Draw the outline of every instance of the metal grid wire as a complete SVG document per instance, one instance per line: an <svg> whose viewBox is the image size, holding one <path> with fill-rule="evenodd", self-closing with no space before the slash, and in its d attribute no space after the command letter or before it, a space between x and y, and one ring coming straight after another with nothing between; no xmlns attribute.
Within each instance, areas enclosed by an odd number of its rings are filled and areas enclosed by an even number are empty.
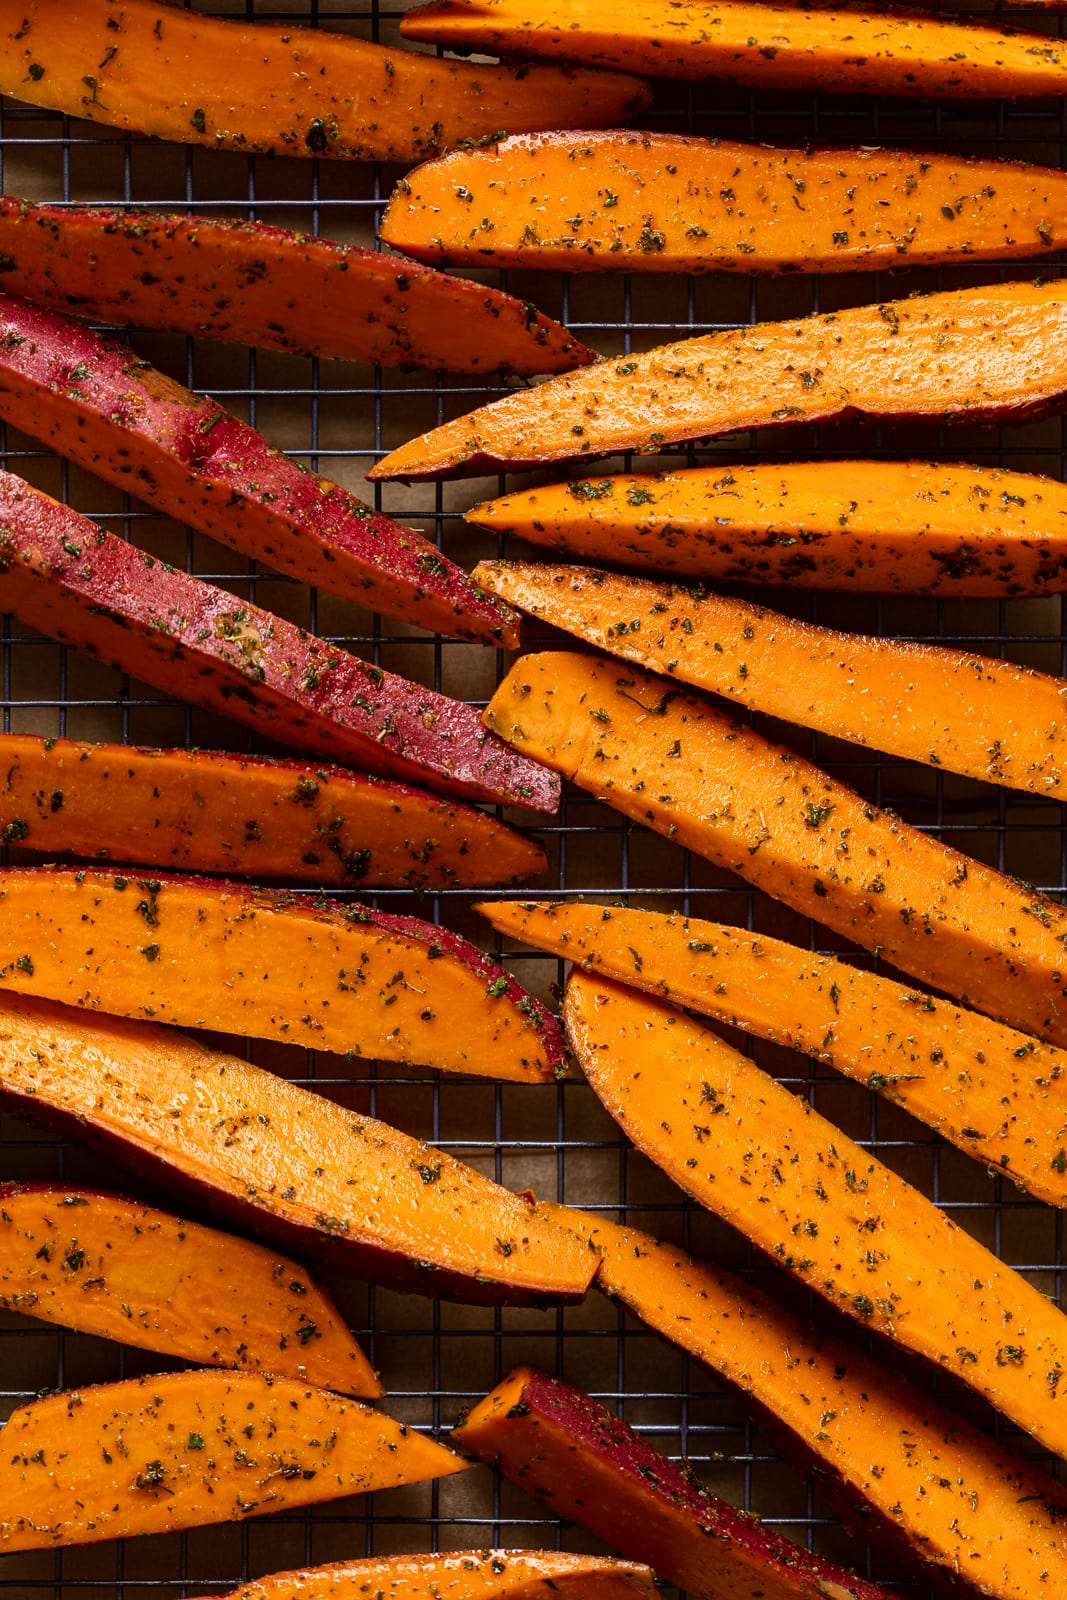
<svg viewBox="0 0 1067 1600"><path fill-rule="evenodd" d="M688 1456L711 1486L817 1548L917 1600L931 1593L910 1569L853 1537L750 1422L744 1404L715 1377L598 1299L562 1312L498 1311L441 1305L331 1278L330 1286L382 1372L393 1413L423 1428L442 1429L516 1363L531 1360L588 1388L672 1454ZM233 1050L453 1151L504 1183L618 1214L749 1275L831 1327L840 1321L714 1219L684 1204L668 1180L629 1149L581 1081L534 1089L434 1077L233 1039ZM480 1470L454 1479L243 1525L0 1561L0 1590L27 1600L51 1591L206 1593L272 1570L360 1554L499 1543L597 1548L580 1530L562 1529L525 1496ZM247 217L368 244L399 168L247 157L166 146L7 102L0 111L3 192L39 199L116 202ZM208 344L182 337L134 334L134 347L190 386L212 393L301 460L362 493L364 471L387 448L486 399L482 380L404 375ZM1062 257L1035 267L955 263L951 269L812 279L567 277L529 272L472 274L534 299L604 353L628 352L701 330L997 279L1063 272ZM481 704L504 668L503 654L420 635L274 575L144 509L8 428L3 463L157 554L280 612L390 668ZM663 85L647 126L783 144L886 144L1020 158L1061 166L1067 153L1067 103L924 105ZM890 1104L785 1051L758 1045L757 1059L914 1182L1047 1292L1061 1298L1062 1217L990 1176ZM844 944L588 798L572 794L545 833L553 861L538 890L600 895L740 924L827 950ZM871 797L969 852L1057 894L1067 885L1067 834L1056 802L1002 792L777 725L769 730ZM5 729L239 750L271 748L213 715L179 706L6 620L0 650ZM762 591L769 604L810 620L895 636L952 641L1067 676L1060 601L960 602ZM842 427L763 435L663 458L663 463L878 454L983 462L1062 475L1067 441L1060 418L1005 428ZM175 1363L0 1313L0 1418L39 1390L156 1371ZM505 548L462 523L463 508L509 485L380 487L377 503L433 533L448 553L467 563ZM115 1174L72 1145L0 1115L0 1177L115 1182ZM310 2L306 6L232 3L210 10L274 21L314 21L392 43L399 12ZM1031 1455L1036 1447L944 1377L879 1344L883 1358ZM396 891L375 896L487 942L469 891L418 897ZM554 960L509 949L504 956L526 984L547 998L564 973ZM1059 18L1013 11L1015 24L1057 33Z"/></svg>

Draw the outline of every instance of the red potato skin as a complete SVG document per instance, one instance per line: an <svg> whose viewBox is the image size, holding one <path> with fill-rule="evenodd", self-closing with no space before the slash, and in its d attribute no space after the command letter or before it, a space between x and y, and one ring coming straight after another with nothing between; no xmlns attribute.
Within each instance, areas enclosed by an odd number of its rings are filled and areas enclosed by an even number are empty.
<svg viewBox="0 0 1067 1600"><path fill-rule="evenodd" d="M517 756L483 727L476 709L375 668L281 619L199 579L167 567L10 474L0 473L0 605L25 623L185 701L215 710L282 742L384 775L464 798L555 812L559 801L559 779L539 763Z"/></svg>
<svg viewBox="0 0 1067 1600"><path fill-rule="evenodd" d="M524 470L549 463L593 459L625 450L651 455L671 447L744 430L850 420L952 424L1023 421L1061 408L1067 398L1067 280L1041 283L1010 283L945 292L701 335L514 392L415 439L386 456L367 475L374 480L414 481Z"/></svg>
<svg viewBox="0 0 1067 1600"><path fill-rule="evenodd" d="M511 648L518 642L518 622L508 608L486 596L424 536L366 505L330 480L308 472L211 399L192 393L131 353L127 346L108 342L77 321L21 300L0 294L0 415L93 473L182 522L305 582L384 614L434 630Z"/></svg>
<svg viewBox="0 0 1067 1600"><path fill-rule="evenodd" d="M0 990L0 1016L4 1032L18 1031L18 1049L33 1057L32 1082L16 1083L0 1062L0 1105L45 1129L70 1138L215 1226L231 1224L302 1260L389 1288L474 1305L554 1306L583 1300L598 1263L583 1243L581 1278L569 1271L567 1287L546 1288L536 1282L480 1276L392 1249L318 1217L315 1225L289 1213L279 1183L292 1181L292 1167L273 1130L296 1101L307 1108L309 1136L333 1159L342 1153L351 1136L352 1113L263 1069L209 1049L177 1032L147 1023L104 1016ZM263 1132L251 1130L261 1149L272 1151L268 1185L248 1183L250 1158L240 1154L240 1178L229 1172L216 1183L192 1170L163 1138L147 1134L135 1139L107 1127L106 1109L97 1094L80 1095L75 1067L84 1045L108 1064L108 1079L120 1082L115 1043L148 1066L158 1101L203 1095L213 1104L220 1081L239 1082L240 1130L252 1125L265 1108L270 1112ZM527 1219L540 1230L554 1223L560 1234L559 1258L575 1257L568 1231L554 1214L527 1195L517 1196L476 1175L485 1198L508 1204L507 1226L521 1227ZM372 1119L359 1117L372 1142L395 1146L401 1165L439 1161L446 1176L463 1165L448 1154ZM40 1082L45 1079L55 1091L46 1097Z"/></svg>
<svg viewBox="0 0 1067 1600"><path fill-rule="evenodd" d="M515 1371L452 1432L454 1442L563 1516L634 1559L650 1564L659 1575L700 1600L890 1600L887 1591L809 1552L712 1493L620 1419L575 1387L526 1365Z"/></svg>
<svg viewBox="0 0 1067 1600"><path fill-rule="evenodd" d="M99 321L180 332L298 354L392 366L525 375L560 372L593 362L595 354L534 306L491 287L442 274L406 258L256 222L33 203L0 196L0 286L53 310Z"/></svg>

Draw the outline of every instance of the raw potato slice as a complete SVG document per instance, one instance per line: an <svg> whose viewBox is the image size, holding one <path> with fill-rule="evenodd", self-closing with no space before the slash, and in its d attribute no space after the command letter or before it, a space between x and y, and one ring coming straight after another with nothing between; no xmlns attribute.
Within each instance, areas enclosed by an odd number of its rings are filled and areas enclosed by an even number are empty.
<svg viewBox="0 0 1067 1600"><path fill-rule="evenodd" d="M468 1466L454 1453L364 1405L285 1378L193 1371L160 1375L54 1394L15 1410L5 1427L0 1473L0 1553L52 1548L219 1523L457 1473Z"/></svg>
<svg viewBox="0 0 1067 1600"><path fill-rule="evenodd" d="M667 1004L600 978L574 972L567 987L564 1014L569 1040L594 1091L631 1140L690 1196L725 1220L831 1303L966 1382L1059 1457L1067 1454L1067 1403L1057 1406L1058 1387L1067 1369L1067 1319L1058 1307L909 1184L707 1028Z"/></svg>
<svg viewBox="0 0 1067 1600"><path fill-rule="evenodd" d="M617 130L517 135L480 149L456 150L420 166L397 184L379 230L385 242L422 261L440 264L518 266L565 271L740 272L834 272L946 263L956 258L1004 260L1039 255L1067 242L1067 177L1057 170L1015 163L885 149L776 149L734 141ZM5 234L0 206L0 244Z"/></svg>
<svg viewBox="0 0 1067 1600"><path fill-rule="evenodd" d="M125 1196L38 1184L0 1186L0 1306L50 1323L204 1364L269 1372L347 1394L376 1399L385 1391L328 1297L299 1264L260 1245L166 1213Z"/></svg>
<svg viewBox="0 0 1067 1600"><path fill-rule="evenodd" d="M428 889L526 881L543 871L547 856L542 845L482 812L408 786L335 767L217 752L157 749L0 734L0 840L36 850L206 872L307 880L319 885L393 886Z"/></svg>
<svg viewBox="0 0 1067 1600"><path fill-rule="evenodd" d="M1023 420L1061 407L1067 394L1067 279L1048 283L1005 283L853 308L787 322L763 323L691 338L508 394L393 451L371 470L371 478L412 480L513 470L623 451L651 453L679 444L747 429L851 419L953 423Z"/></svg>
<svg viewBox="0 0 1067 1600"><path fill-rule="evenodd" d="M668 0L629 0L621 7L606 0L571 0L563 15L544 0L434 0L407 13L400 28L405 37L457 49L624 68L661 77L732 82L768 89L912 96L929 99L1062 96L1067 88L1067 58L1058 39L930 13L870 13L749 0L687 0L681 7Z"/></svg>
<svg viewBox="0 0 1067 1600"><path fill-rule="evenodd" d="M973 1007L1059 1045L1067 1044L1067 1010L1062 993L1067 913L1057 902L942 843L865 800L794 752L768 741L717 709L632 666L568 652L523 657L512 669L486 711L487 724L610 805L865 947L878 947L894 965Z"/></svg>
<svg viewBox="0 0 1067 1600"><path fill-rule="evenodd" d="M513 642L517 624L511 612L481 595L462 569L444 558L432 541L366 505L330 480L310 472L271 446L264 437L209 398L195 394L133 355L127 346L109 343L76 321L0 293L0 415L100 477L171 516L276 569L366 607L420 626L496 644Z"/></svg>
<svg viewBox="0 0 1067 1600"><path fill-rule="evenodd" d="M473 1409L452 1434L458 1444L567 1520L576 1522L603 1541L649 1562L660 1576L700 1600L892 1600L887 1591L807 1551L703 1488L687 1468L676 1464L588 1395L531 1367L518 1367Z"/></svg>
<svg viewBox="0 0 1067 1600"><path fill-rule="evenodd" d="M461 798L550 810L558 808L559 782L542 767L518 757L486 733L474 708L380 669L223 590L154 559L10 474L0 472L0 606L26 623L168 693L226 715L269 737L400 780L416 781Z"/></svg>
<svg viewBox="0 0 1067 1600"><path fill-rule="evenodd" d="M474 580L531 615L623 659L764 714L890 754L1007 787L1059 798L1064 785L1067 738L1067 681L981 655L936 646L847 633L810 624L732 597L708 593L702 586L683 587L582 567L498 561L479 564Z"/></svg>
<svg viewBox="0 0 1067 1600"><path fill-rule="evenodd" d="M474 1550L429 1554L409 1554L364 1559L276 1574L243 1585L222 1600L491 1600L497 1600L630 1600L655 1600L656 1590L648 1568L610 1558L545 1551Z"/></svg>
<svg viewBox="0 0 1067 1600"><path fill-rule="evenodd" d="M562 371L593 361L594 355L557 322L502 291L415 265L409 259L259 223L141 211L41 205L10 196L0 198L0 286L48 308L107 323L176 331L300 354L392 366L440 368L461 372L501 371L527 375Z"/></svg>
<svg viewBox="0 0 1067 1600"><path fill-rule="evenodd" d="M563 1041L557 1020L481 950L441 926L378 910L202 878L139 878L66 868L0 869L0 982L9 989L117 1015L267 1038L362 1058L400 1061L525 1083L551 1082L566 1071Z"/></svg>
<svg viewBox="0 0 1067 1600"><path fill-rule="evenodd" d="M647 106L651 95L641 80L609 73L467 64L385 47L332 31L221 19L142 0L28 0L0 28L0 92L83 119L214 149L385 161L414 161L467 139L492 138L502 126L515 131L557 124L613 125ZM235 84L234 61L243 67Z"/></svg>
<svg viewBox="0 0 1067 1600"><path fill-rule="evenodd" d="M977 1160L1051 1206L1067 1207L1067 1058L1062 1051L973 1012L827 956L819 956L770 937L693 918L577 903L484 902L478 908L498 932L574 962L582 970L604 975L820 1061L893 1100Z"/></svg>
<svg viewBox="0 0 1067 1600"><path fill-rule="evenodd" d="M633 1228L571 1210L572 1223L600 1252L596 1286L670 1341L720 1373L797 1436L805 1461L812 1461L864 1532L890 1530L908 1543L913 1555L931 1565L931 1576L952 1581L963 1571L977 1592L1003 1600L1030 1600L1067 1586L1067 1552L1062 1532L1067 1502L1061 1485L904 1379L901 1374L833 1334L818 1334L795 1314L759 1290Z"/></svg>
<svg viewBox="0 0 1067 1600"><path fill-rule="evenodd" d="M0 1100L27 1117L59 1129L148 1181L166 1188L216 1219L230 1218L285 1250L391 1287L475 1303L555 1304L583 1298L597 1263L587 1244L540 1206L499 1186L447 1153L307 1091L270 1072L155 1026L109 1018L18 995L0 994Z"/></svg>
<svg viewBox="0 0 1067 1600"><path fill-rule="evenodd" d="M1067 486L1048 478L982 467L887 461L814 462L717 467L583 479L520 491L472 508L466 521L592 561L614 562L700 578L794 587L962 597L1042 595L1067 589Z"/></svg>

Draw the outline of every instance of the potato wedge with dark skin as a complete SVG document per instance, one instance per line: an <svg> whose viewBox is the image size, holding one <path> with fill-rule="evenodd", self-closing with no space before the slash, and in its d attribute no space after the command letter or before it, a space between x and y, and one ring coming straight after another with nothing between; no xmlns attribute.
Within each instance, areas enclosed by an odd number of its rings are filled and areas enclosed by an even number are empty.
<svg viewBox="0 0 1067 1600"><path fill-rule="evenodd" d="M258 1244L173 1215L126 1196L89 1189L33 1183L0 1185L0 1306L50 1323L205 1364L286 1376L342 1393L376 1399L385 1391L330 1299L299 1264Z"/></svg>
<svg viewBox="0 0 1067 1600"><path fill-rule="evenodd" d="M500 290L439 273L409 259L257 222L82 206L53 206L0 196L0 289L56 311L119 326L169 330L308 356L458 372L554 373L592 362L594 354L557 322Z"/></svg>
<svg viewBox="0 0 1067 1600"><path fill-rule="evenodd" d="M486 732L475 708L375 667L265 610L151 557L12 475L0 472L0 605L24 622L174 696L219 712L281 742L403 781L414 781L457 797L554 811L558 806L559 781L542 766L518 757Z"/></svg>
<svg viewBox="0 0 1067 1600"><path fill-rule="evenodd" d="M70 868L0 868L0 983L9 989L109 1013L264 1038L345 1054L349 1060L391 1060L529 1084L551 1083L566 1072L566 1054L558 1021L482 950L442 926L368 907L204 878L165 876L151 878Z"/></svg>
<svg viewBox="0 0 1067 1600"><path fill-rule="evenodd" d="M553 1305L583 1299L597 1264L589 1245L546 1208L505 1189L445 1152L231 1055L213 1051L170 1029L98 1015L0 990L0 1104L75 1139L151 1185L164 1189L215 1222L227 1219L288 1252L390 1287L475 1304Z"/></svg>
<svg viewBox="0 0 1067 1600"><path fill-rule="evenodd" d="M288 1378L193 1369L49 1395L15 1410L4 1427L5 1447L0 1465L0 1553L47 1549L226 1522L460 1472L468 1465L453 1452L365 1405Z"/></svg>
<svg viewBox="0 0 1067 1600"><path fill-rule="evenodd" d="M360 501L343 488L278 451L262 435L208 397L190 391L133 354L126 345L111 343L74 319L0 293L0 415L100 477L172 517L300 581L405 622L489 644L514 643L516 623L508 609L482 595L463 570L443 556L432 541Z"/></svg>
<svg viewBox="0 0 1067 1600"><path fill-rule="evenodd" d="M528 1365L516 1369L475 1405L451 1435L464 1451L491 1466L552 1510L612 1546L650 1564L660 1577L700 1600L891 1600L888 1591L800 1548L795 1543L702 1487L691 1472L676 1464L625 1423L583 1392Z"/></svg>

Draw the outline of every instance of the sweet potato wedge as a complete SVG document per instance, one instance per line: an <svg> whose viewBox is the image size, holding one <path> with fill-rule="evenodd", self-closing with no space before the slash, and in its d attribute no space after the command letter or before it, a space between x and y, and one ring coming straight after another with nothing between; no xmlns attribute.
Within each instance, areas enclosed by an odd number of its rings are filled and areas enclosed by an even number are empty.
<svg viewBox="0 0 1067 1600"><path fill-rule="evenodd" d="M1067 1405L1057 1405L1058 1386L1067 1368L1067 1317L1051 1301L903 1179L709 1029L668 1004L598 976L575 972L568 983L563 1010L568 1038L594 1091L631 1140L690 1196L724 1219L832 1304L941 1366L977 1391L1058 1456L1067 1454Z"/></svg>
<svg viewBox="0 0 1067 1600"><path fill-rule="evenodd" d="M451 1435L464 1451L489 1465L563 1517L584 1527L598 1538L652 1566L660 1576L699 1600L743 1600L744 1596L773 1600L891 1600L887 1591L806 1550L711 1493L624 1422L581 1391L528 1365L514 1370L473 1408Z"/></svg>
<svg viewBox="0 0 1067 1600"><path fill-rule="evenodd" d="M258 1244L166 1213L127 1196L42 1184L0 1185L0 1306L58 1325L204 1364L269 1372L343 1393L376 1399L385 1391L330 1300L299 1264Z"/></svg>
<svg viewBox="0 0 1067 1600"><path fill-rule="evenodd" d="M487 721L524 751L536 752L583 789L870 950L877 946L894 965L969 1005L1056 1044L1067 1045L1067 1008L1062 993L1067 912L1056 902L880 810L803 758L732 721L728 715L635 667L571 653L548 653L519 660L488 707Z"/></svg>
<svg viewBox="0 0 1067 1600"><path fill-rule="evenodd" d="M1067 1058L1062 1051L980 1015L833 958L804 951L782 941L695 918L576 903L487 902L478 908L500 933L573 961L577 967L663 998L823 1062L895 1102L970 1155L1050 1205L1067 1208Z"/></svg>
<svg viewBox="0 0 1067 1600"><path fill-rule="evenodd" d="M625 660L750 709L866 747L984 781L1037 794L1067 796L1067 681L1005 662L955 649L843 632L810 624L738 599L708 592L701 586L681 586L584 567L499 561L482 563L473 574L478 583L530 615Z"/></svg>
<svg viewBox="0 0 1067 1600"><path fill-rule="evenodd" d="M848 419L936 421L943 424L1022 420L1061 407L1067 396L1067 281L1036 284L1017 282L959 290L698 336L514 392L395 449L371 470L371 478L412 480L511 470L632 450L650 454L673 445L747 429Z"/></svg>
<svg viewBox="0 0 1067 1600"><path fill-rule="evenodd" d="M571 1221L599 1252L597 1287L671 1342L722 1374L795 1437L803 1454L857 1522L896 1533L936 1579L954 1580L963 1572L976 1591L1001 1600L1030 1600L1067 1582L1067 1556L1062 1533L1067 1501L1061 1485L889 1367L838 1336L819 1333L767 1294L636 1229L571 1210Z"/></svg>
<svg viewBox="0 0 1067 1600"><path fill-rule="evenodd" d="M332 482L309 472L270 445L264 437L210 399L193 393L133 355L126 346L108 343L79 322L0 293L0 415L89 470L175 518L287 574L400 620L494 644L514 642L515 618L480 593L460 567L445 559L430 540L366 505Z"/></svg>
<svg viewBox="0 0 1067 1600"><path fill-rule="evenodd" d="M385 47L327 30L219 19L145 0L124 0L118 13L113 0L31 0L0 27L0 91L23 101L127 130L222 150L388 161L416 160L468 139L492 138L502 127L517 131L556 124L611 126L649 104L648 87L638 79L610 73L465 64Z"/></svg>
<svg viewBox="0 0 1067 1600"><path fill-rule="evenodd" d="M117 1015L269 1038L363 1058L400 1061L527 1083L549 1082L566 1071L561 1029L553 1016L481 950L439 925L370 908L202 878L168 876L146 879L68 868L0 868L0 980L6 988Z"/></svg>
<svg viewBox="0 0 1067 1600"><path fill-rule="evenodd" d="M628 0L623 8L604 0L571 0L565 13L536 0L432 0L406 13L400 28L405 37L446 47L644 72L656 77L725 81L769 89L911 96L932 99L1061 96L1067 87L1067 56L1056 38L932 13L887 11L878 13L747 0L688 0L680 7L667 0Z"/></svg>
<svg viewBox="0 0 1067 1600"><path fill-rule="evenodd" d="M203 872L306 880L322 885L392 886L431 889L525 881L544 870L546 856L542 845L483 812L411 787L333 766L217 752L157 749L0 733L0 839L53 855L57 853Z"/></svg>
<svg viewBox="0 0 1067 1600"><path fill-rule="evenodd" d="M0 287L57 311L115 324L177 331L304 355L353 360L387 366L439 368L459 372L497 370L526 375L567 370L594 360L593 352L533 306L493 288L443 275L404 258L264 224L210 217L37 204L11 196L0 198Z"/></svg>
<svg viewBox="0 0 1067 1600"><path fill-rule="evenodd" d="M0 473L0 606L43 633L79 648L167 693L227 715L266 736L394 778L418 781L449 795L552 811L558 807L558 780L534 762L518 757L486 732L473 708L371 665L228 592L163 564L8 473Z"/></svg>
<svg viewBox="0 0 1067 1600"><path fill-rule="evenodd" d="M806 588L963 597L1039 596L1067 590L1067 487L1054 479L993 468L920 462L862 461L810 462L715 467L582 479L519 491L474 507L465 516L476 525L596 562L615 562L692 577Z"/></svg>
<svg viewBox="0 0 1067 1600"><path fill-rule="evenodd" d="M206 1048L168 1029L83 1012L6 992L0 998L0 1098L21 1114L70 1134L153 1184L161 1185L218 1220L229 1216L279 1247L396 1288L477 1303L551 1304L583 1298L596 1266L592 1252L555 1215L495 1184L452 1156L371 1118L354 1113L250 1063Z"/></svg>
<svg viewBox="0 0 1067 1600"><path fill-rule="evenodd" d="M457 150L423 164L397 184L379 230L388 244L426 263L531 267L564 271L745 272L837 272L947 263L955 258L1007 260L1039 255L1067 241L1067 179L1061 171L1015 163L881 149L780 149L725 140L616 130L516 135L483 148ZM4 215L0 208L0 246L6 249ZM37 298L29 285L12 290Z"/></svg>
<svg viewBox="0 0 1067 1600"><path fill-rule="evenodd" d="M221 1600L369 1600L507 1600L620 1600L654 1600L656 1590L647 1567L610 1558L550 1551L481 1550L374 1557L279 1573L244 1584Z"/></svg>
<svg viewBox="0 0 1067 1600"><path fill-rule="evenodd" d="M453 1452L371 1408L288 1378L198 1370L154 1376L54 1394L17 1409L6 1423L0 1473L0 1553L48 1548L233 1521L278 1510L455 1474L468 1465Z"/></svg>

